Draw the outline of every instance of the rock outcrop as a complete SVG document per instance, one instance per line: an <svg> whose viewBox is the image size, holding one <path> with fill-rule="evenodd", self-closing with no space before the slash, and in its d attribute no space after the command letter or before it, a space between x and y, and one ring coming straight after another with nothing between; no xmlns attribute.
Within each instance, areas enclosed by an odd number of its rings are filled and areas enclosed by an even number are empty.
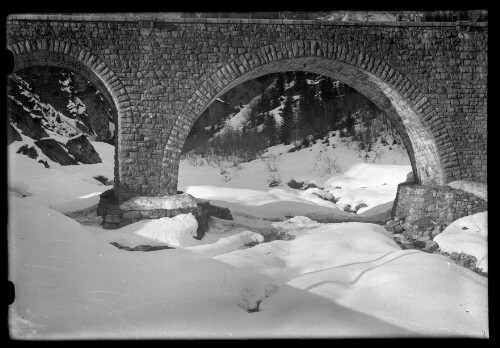
<svg viewBox="0 0 500 348"><path fill-rule="evenodd" d="M18 149L17 153L20 153L25 155L29 157L30 158L35 159L38 157L38 153L35 148L27 145L24 145Z"/></svg>
<svg viewBox="0 0 500 348"><path fill-rule="evenodd" d="M35 141L35 144L49 159L62 165L71 165L78 164L78 162L68 154L67 150L64 148L62 144L51 138L46 138Z"/></svg>
<svg viewBox="0 0 500 348"><path fill-rule="evenodd" d="M102 160L97 152L89 141L85 135L82 134L69 140L66 144L66 148L68 149L68 153L74 157L76 161L86 164L90 164L101 163Z"/></svg>
<svg viewBox="0 0 500 348"><path fill-rule="evenodd" d="M21 135L19 133L12 125L13 124L8 124L7 127L7 145L9 145L13 143L15 141L21 141L22 139Z"/></svg>

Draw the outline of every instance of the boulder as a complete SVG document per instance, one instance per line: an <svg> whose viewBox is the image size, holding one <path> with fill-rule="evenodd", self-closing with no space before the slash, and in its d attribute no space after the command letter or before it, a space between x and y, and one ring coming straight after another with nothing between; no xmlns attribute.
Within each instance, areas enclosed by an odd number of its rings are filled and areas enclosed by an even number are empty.
<svg viewBox="0 0 500 348"><path fill-rule="evenodd" d="M387 220L386 223L386 229L391 229L395 228L396 224L397 226L398 224L396 221L392 220Z"/></svg>
<svg viewBox="0 0 500 348"><path fill-rule="evenodd" d="M38 160L38 163L42 163L43 164L45 168L50 168L50 166L47 161L42 160Z"/></svg>
<svg viewBox="0 0 500 348"><path fill-rule="evenodd" d="M197 204L202 209L202 213L204 213L209 216L213 216L218 218L220 219L229 220L233 220L233 218L229 209L227 208L220 207L212 204L208 202L202 202Z"/></svg>
<svg viewBox="0 0 500 348"><path fill-rule="evenodd" d="M7 145L9 145L15 141L21 141L22 139L21 135L18 132L12 125L13 124L9 123L7 129Z"/></svg>
<svg viewBox="0 0 500 348"><path fill-rule="evenodd" d="M439 234L442 232L442 226L440 225L436 225L434 229L431 233L431 238L433 239Z"/></svg>
<svg viewBox="0 0 500 348"><path fill-rule="evenodd" d="M439 248L439 246L436 242L432 241L427 241L425 246L423 250L429 253L432 253Z"/></svg>
<svg viewBox="0 0 500 348"><path fill-rule="evenodd" d="M417 240L415 241L413 242L415 243L413 243L416 248L421 249L425 248L426 247L426 243L425 241Z"/></svg>
<svg viewBox="0 0 500 348"><path fill-rule="evenodd" d="M29 157L29 158L36 159L38 156L38 154L35 148L27 145L24 145L18 149L17 153L20 153L25 155Z"/></svg>
<svg viewBox="0 0 500 348"><path fill-rule="evenodd" d="M49 159L62 165L72 165L79 163L67 153L65 148L60 143L53 139L49 138L46 138L35 141L35 144Z"/></svg>
<svg viewBox="0 0 500 348"><path fill-rule="evenodd" d="M398 224L394 226L394 233L403 233L404 229L400 224Z"/></svg>
<svg viewBox="0 0 500 348"><path fill-rule="evenodd" d="M66 147L71 155L79 162L86 164L90 164L101 163L102 161L99 155L87 138L84 134L82 134L73 138L72 138L66 143Z"/></svg>

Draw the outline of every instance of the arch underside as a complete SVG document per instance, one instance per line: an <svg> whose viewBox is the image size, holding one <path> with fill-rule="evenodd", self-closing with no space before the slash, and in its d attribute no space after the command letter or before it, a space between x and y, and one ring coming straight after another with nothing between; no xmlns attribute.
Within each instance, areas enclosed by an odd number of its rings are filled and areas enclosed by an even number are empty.
<svg viewBox="0 0 500 348"><path fill-rule="evenodd" d="M47 66L61 68L73 71L79 74L88 80L96 87L113 110L113 112L118 113L116 105L114 100L104 83L91 71L92 70L80 61L72 57L67 55L49 51L36 51L16 56L15 58L13 71L14 73L25 68Z"/></svg>
<svg viewBox="0 0 500 348"><path fill-rule="evenodd" d="M14 59L13 73L24 68L40 66L49 66L63 68L77 73L84 77L94 85L104 98L117 116L117 124L115 128L114 185L115 190L120 196L122 188L121 179L122 177L119 162L119 149L122 148L122 142L120 130L122 119L132 115L132 111L130 107L130 99L123 85L117 76L101 58L95 55L86 48L71 43L58 40L26 40L9 44L7 48L13 53Z"/></svg>
<svg viewBox="0 0 500 348"><path fill-rule="evenodd" d="M349 64L335 60L316 57L298 57L300 58L283 59L264 64L240 76L224 86L219 86L218 90L208 102L204 103L203 108L193 108L197 111L185 112L189 123L191 127L197 119L206 108L219 97L232 88L246 81L271 73L300 70L330 77L347 84L368 98L384 112L398 131L407 150L413 170L414 176L419 183L427 185L437 184L441 185L446 182L446 174L441 162L435 139L429 127L425 125L423 119L405 99L385 82L374 74ZM174 167L169 169L170 175L170 180L175 180L175 189L177 184L178 165L180 158L180 151L189 131L190 127L187 131L182 132L183 137L179 149L172 152L177 159L174 163Z"/></svg>

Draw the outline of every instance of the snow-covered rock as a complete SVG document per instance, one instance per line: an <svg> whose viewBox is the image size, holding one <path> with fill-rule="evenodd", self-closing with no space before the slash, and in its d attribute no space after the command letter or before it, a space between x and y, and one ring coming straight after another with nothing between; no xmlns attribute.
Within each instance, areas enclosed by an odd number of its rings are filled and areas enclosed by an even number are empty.
<svg viewBox="0 0 500 348"><path fill-rule="evenodd" d="M149 238L155 241L164 243L172 247L177 247L187 245L189 246L195 236L196 238L198 225L196 218L191 214L181 214L171 218L166 217L158 219L147 220L143 220L124 227L121 229L125 232L128 230L137 230L136 233L141 236Z"/></svg>
<svg viewBox="0 0 500 348"><path fill-rule="evenodd" d="M486 183L482 183L463 180L459 180L448 183L448 186L450 186L456 189L459 189L464 191L475 195L487 201L488 200L487 195L487 185Z"/></svg>
<svg viewBox="0 0 500 348"><path fill-rule="evenodd" d="M191 195L187 194L178 194L176 195L160 197L154 197L138 196L130 199L126 201L119 206L122 211L145 210L151 210L162 209L169 210L178 209L193 208L197 207L196 201Z"/></svg>
<svg viewBox="0 0 500 348"><path fill-rule="evenodd" d="M102 160L97 152L84 134L80 135L72 138L67 141L66 146L68 153L74 157L77 161L86 164L90 164L101 163Z"/></svg>
<svg viewBox="0 0 500 348"><path fill-rule="evenodd" d="M454 221L444 229L444 231L437 235L434 240L439 246L442 251L450 253L455 252L468 254L476 257L478 261L476 267L481 269L485 272L488 272L488 235L487 212L483 212L472 215L463 217Z"/></svg>

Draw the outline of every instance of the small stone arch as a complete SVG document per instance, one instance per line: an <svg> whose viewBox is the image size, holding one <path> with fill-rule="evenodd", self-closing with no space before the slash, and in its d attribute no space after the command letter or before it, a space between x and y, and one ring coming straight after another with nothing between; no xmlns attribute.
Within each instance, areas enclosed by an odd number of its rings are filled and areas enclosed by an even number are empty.
<svg viewBox="0 0 500 348"><path fill-rule="evenodd" d="M14 55L14 73L24 68L36 66L53 66L68 69L78 73L90 81L102 94L111 107L114 108L117 114L117 125L115 128L115 137L116 141L115 152L114 181L116 189L120 184L120 171L118 159L118 152L121 147L121 135L119 131L123 119L132 117L132 110L129 96L121 81L108 65L97 55L93 53L87 48L66 41L41 39L34 39L32 40L23 40L12 43L6 46Z"/></svg>
<svg viewBox="0 0 500 348"><path fill-rule="evenodd" d="M177 179L181 148L193 124L205 109L217 98L228 90L245 81L270 73L291 70L301 70L329 76L346 83L366 96L388 115L396 126L408 151L415 177L419 183L426 185L443 184L460 178L460 166L453 141L435 109L424 94L406 77L387 63L357 49L352 50L346 46L330 42L299 40L296 41L265 46L246 53L222 65L201 84L181 110L173 126L164 151L160 184L162 194L175 194L177 187Z"/></svg>

